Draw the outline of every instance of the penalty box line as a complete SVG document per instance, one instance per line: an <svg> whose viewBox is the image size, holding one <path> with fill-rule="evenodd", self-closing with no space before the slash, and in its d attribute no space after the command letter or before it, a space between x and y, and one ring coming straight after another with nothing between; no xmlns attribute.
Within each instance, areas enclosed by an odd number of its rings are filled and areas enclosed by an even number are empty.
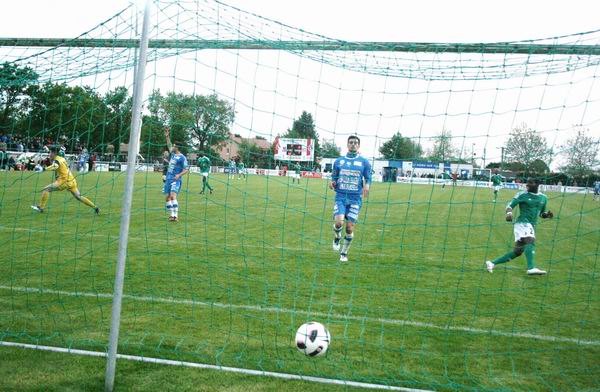
<svg viewBox="0 0 600 392"><path fill-rule="evenodd" d="M321 312L291 309L267 306L231 304L159 297L123 294L123 298L136 301L198 306L228 309L240 309L259 312L276 313L301 314L312 317L332 318L336 319L378 323L392 325L409 326L459 332L516 338L520 338L562 343L568 343L585 346L600 346L600 341L548 335L542 335L523 332L508 332L491 329L487 329L449 325L440 325L432 323L397 319L391 319ZM112 300L113 295L107 293L77 292L40 288L0 285L0 290L17 291L15 292L61 295L75 297L104 298Z"/></svg>
<svg viewBox="0 0 600 392"><path fill-rule="evenodd" d="M275 372L238 368L175 360L121 354L117 354L117 358L126 360L163 365L178 366L202 369L215 370L254 376L262 376L290 380L313 382L318 383L340 385L348 387L356 387L366 389L373 389L408 392L432 392L432 391L408 388L379 384L375 384L336 379ZM4 341L0 341L0 346L30 349L95 357L107 357L106 352L101 352L51 346L46 346Z"/></svg>

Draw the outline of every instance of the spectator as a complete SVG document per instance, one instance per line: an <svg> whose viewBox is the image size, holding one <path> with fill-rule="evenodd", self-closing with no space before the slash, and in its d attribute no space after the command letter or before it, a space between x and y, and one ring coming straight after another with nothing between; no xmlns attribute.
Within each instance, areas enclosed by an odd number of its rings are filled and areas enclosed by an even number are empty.
<svg viewBox="0 0 600 392"><path fill-rule="evenodd" d="M19 171L23 171L27 169L27 165L29 161L29 160L25 153L21 153L17 158L15 164L15 170Z"/></svg>
<svg viewBox="0 0 600 392"><path fill-rule="evenodd" d="M9 156L8 162L8 166L7 170L9 171L12 167L13 170L16 170L16 164L15 159L11 156Z"/></svg>
<svg viewBox="0 0 600 392"><path fill-rule="evenodd" d="M96 159L96 155L95 153L89 155L88 165L88 169L90 172L95 170L94 169Z"/></svg>
<svg viewBox="0 0 600 392"><path fill-rule="evenodd" d="M86 148L83 148L83 149L79 156L78 163L78 171L81 172L86 172L89 158L89 156L88 152Z"/></svg>
<svg viewBox="0 0 600 392"><path fill-rule="evenodd" d="M0 147L0 170L4 170L8 169L9 157L9 156L6 150L6 144L3 143Z"/></svg>

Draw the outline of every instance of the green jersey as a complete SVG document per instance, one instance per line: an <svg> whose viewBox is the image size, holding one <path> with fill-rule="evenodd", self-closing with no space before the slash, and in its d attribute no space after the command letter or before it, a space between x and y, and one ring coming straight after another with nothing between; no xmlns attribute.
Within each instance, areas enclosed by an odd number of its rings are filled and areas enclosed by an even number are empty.
<svg viewBox="0 0 600 392"><path fill-rule="evenodd" d="M200 169L201 173L209 173L210 171L210 167L211 163L209 158L205 156L203 157L198 158L197 163L197 164Z"/></svg>
<svg viewBox="0 0 600 392"><path fill-rule="evenodd" d="M516 220L517 223L531 223L534 227L537 222L538 217L541 213L546 211L547 201L547 196L542 193L532 193L523 191L518 193L517 193L507 207L513 208L518 205L520 210L519 216Z"/></svg>
<svg viewBox="0 0 600 392"><path fill-rule="evenodd" d="M244 164L243 162L239 162L237 166L237 167L240 171L244 169Z"/></svg>
<svg viewBox="0 0 600 392"><path fill-rule="evenodd" d="M300 174L301 170L301 168L300 164L296 164L295 163L294 168L296 174Z"/></svg>
<svg viewBox="0 0 600 392"><path fill-rule="evenodd" d="M491 179L493 186L498 186L502 184L502 176L498 175L500 174L496 174L492 176Z"/></svg>

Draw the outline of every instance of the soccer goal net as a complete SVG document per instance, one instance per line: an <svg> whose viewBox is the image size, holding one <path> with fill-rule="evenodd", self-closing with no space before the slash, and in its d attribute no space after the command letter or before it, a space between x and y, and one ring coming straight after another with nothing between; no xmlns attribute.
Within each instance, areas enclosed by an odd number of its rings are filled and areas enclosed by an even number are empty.
<svg viewBox="0 0 600 392"><path fill-rule="evenodd" d="M153 5L144 88L140 146L137 156L118 351L122 354L356 383L369 386L445 390L592 390L600 380L599 201L594 198L600 129L599 31L536 40L490 44L399 44L338 41L243 11L220 2L208 1L159 1ZM132 5L75 39L1 40L0 55L0 237L6 248L0 257L0 341L105 352L107 348L131 122L134 67L137 61L141 15ZM348 160L369 167L372 183L360 206L346 262L334 248L333 214L337 190L329 187L330 181L346 179ZM485 261L496 261L513 250L517 225L505 221L505 207L530 178L537 179L555 219L518 220L527 200L513 211L517 224L534 223L535 243L520 241L510 263L497 262L489 274ZM315 359L300 353L293 339L298 327L309 320L324 324L332 336L328 351ZM361 161L346 155L351 134L359 137ZM167 140L178 147L190 171L175 179L185 162L169 151ZM501 177L499 191L491 180L496 173ZM348 226L342 226L341 243L345 245ZM345 212L353 216L356 201ZM535 268L546 275L528 275Z"/></svg>

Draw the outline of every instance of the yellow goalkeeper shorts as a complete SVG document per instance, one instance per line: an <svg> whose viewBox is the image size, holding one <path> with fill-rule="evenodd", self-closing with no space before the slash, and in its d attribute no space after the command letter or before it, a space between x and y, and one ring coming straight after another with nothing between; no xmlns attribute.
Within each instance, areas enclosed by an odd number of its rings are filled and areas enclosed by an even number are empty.
<svg viewBox="0 0 600 392"><path fill-rule="evenodd" d="M78 190L77 183L75 179L71 180L59 180L55 181L52 185L52 189L56 191L59 191L68 190L71 192L77 192Z"/></svg>

